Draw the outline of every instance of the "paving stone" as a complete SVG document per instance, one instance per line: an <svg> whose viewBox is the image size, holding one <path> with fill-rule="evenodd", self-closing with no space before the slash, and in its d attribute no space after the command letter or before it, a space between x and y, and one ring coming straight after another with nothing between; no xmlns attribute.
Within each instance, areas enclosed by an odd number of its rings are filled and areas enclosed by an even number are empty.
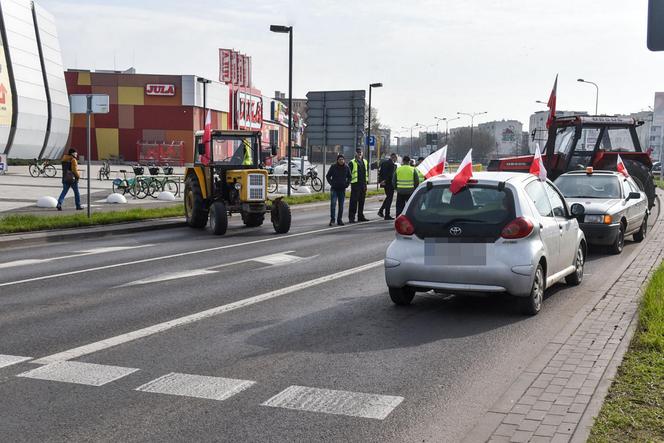
<svg viewBox="0 0 664 443"><path fill-rule="evenodd" d="M535 410L548 411L551 407L553 404L553 402L547 401L538 401L533 405L533 409Z"/></svg>
<svg viewBox="0 0 664 443"><path fill-rule="evenodd" d="M527 431L517 431L511 436L510 440L511 442L520 443L525 443L529 442L531 437L534 433Z"/></svg>
<svg viewBox="0 0 664 443"><path fill-rule="evenodd" d="M556 433L554 435L550 441L550 443L566 443L570 441L571 436L566 434Z"/></svg>
<svg viewBox="0 0 664 443"><path fill-rule="evenodd" d="M565 434L569 434L571 435L575 429L577 425L577 422L572 423L568 422L563 422L562 424L558 426L557 431L557 433Z"/></svg>
<svg viewBox="0 0 664 443"><path fill-rule="evenodd" d="M547 411L537 410L532 410L525 416L526 420L534 420L541 421L547 415Z"/></svg>
<svg viewBox="0 0 664 443"><path fill-rule="evenodd" d="M553 425L557 427L558 426L562 423L565 417L564 415L554 415L550 413L546 415L542 421L542 424L547 425Z"/></svg>
<svg viewBox="0 0 664 443"><path fill-rule="evenodd" d="M573 397L577 395L578 391L577 389L565 388L560 392L561 397L562 396L568 396Z"/></svg>
<svg viewBox="0 0 664 443"><path fill-rule="evenodd" d="M566 414L568 411L568 406L562 405L558 405L554 404L550 409L548 412L549 414L562 415Z"/></svg>
<svg viewBox="0 0 664 443"><path fill-rule="evenodd" d="M574 397L568 396L559 396L555 402L556 405L561 405L568 406L572 404L574 400Z"/></svg>
<svg viewBox="0 0 664 443"><path fill-rule="evenodd" d="M550 437L538 436L534 436L528 441L531 443L550 443L551 439Z"/></svg>
<svg viewBox="0 0 664 443"><path fill-rule="evenodd" d="M524 419L519 425L518 430L527 431L531 431L531 432L535 431L540 425L542 423L538 420L532 420Z"/></svg>
<svg viewBox="0 0 664 443"><path fill-rule="evenodd" d="M494 435L511 437L516 431L518 427L517 425L508 424L504 424L504 423L499 425L497 429L494 431Z"/></svg>
<svg viewBox="0 0 664 443"><path fill-rule="evenodd" d="M510 413L519 414L526 414L531 410L531 406L518 403L518 404L514 405L510 411Z"/></svg>
<svg viewBox="0 0 664 443"><path fill-rule="evenodd" d="M544 425L544 424L539 426L537 430L535 432L536 435L545 436L551 437L556 433L557 427L552 425Z"/></svg>
<svg viewBox="0 0 664 443"><path fill-rule="evenodd" d="M518 425L524 420L525 416L525 414L520 414L510 413L503 419L503 423L508 424Z"/></svg>

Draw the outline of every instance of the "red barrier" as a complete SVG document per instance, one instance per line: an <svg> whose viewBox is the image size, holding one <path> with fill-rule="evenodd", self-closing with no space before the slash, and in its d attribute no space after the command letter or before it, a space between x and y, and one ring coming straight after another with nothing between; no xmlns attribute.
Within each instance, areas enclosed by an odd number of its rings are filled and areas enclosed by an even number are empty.
<svg viewBox="0 0 664 443"><path fill-rule="evenodd" d="M137 161L142 164L168 165L177 166L183 166L185 161L184 141L173 141L169 143L165 142L155 142L137 141Z"/></svg>

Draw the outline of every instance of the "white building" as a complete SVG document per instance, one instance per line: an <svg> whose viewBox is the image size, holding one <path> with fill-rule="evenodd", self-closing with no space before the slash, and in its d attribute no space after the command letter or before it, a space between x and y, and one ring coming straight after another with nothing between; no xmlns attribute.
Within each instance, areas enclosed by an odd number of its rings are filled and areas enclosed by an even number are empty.
<svg viewBox="0 0 664 443"><path fill-rule="evenodd" d="M0 0L0 152L12 158L59 158L67 142L70 121L69 104L56 28L53 16L30 0Z"/></svg>
<svg viewBox="0 0 664 443"><path fill-rule="evenodd" d="M518 155L522 140L522 123L516 120L502 120L483 123L478 124L478 129L493 135L495 142L495 149L492 156L498 158L502 157Z"/></svg>

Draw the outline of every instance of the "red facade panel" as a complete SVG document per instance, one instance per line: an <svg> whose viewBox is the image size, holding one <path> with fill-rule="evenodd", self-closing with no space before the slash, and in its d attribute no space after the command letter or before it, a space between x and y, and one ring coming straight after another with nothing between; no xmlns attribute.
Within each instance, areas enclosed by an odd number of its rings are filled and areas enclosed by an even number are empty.
<svg viewBox="0 0 664 443"><path fill-rule="evenodd" d="M118 109L118 105L112 103L109 107L109 112L106 114L95 114L95 127L100 128L119 128Z"/></svg>
<svg viewBox="0 0 664 443"><path fill-rule="evenodd" d="M137 142L142 140L142 130L138 129L119 129L119 152L125 161L136 161L137 148Z"/></svg>
<svg viewBox="0 0 664 443"><path fill-rule="evenodd" d="M193 128L193 108L182 106L135 106L134 111L134 124L136 128L152 129L189 130Z"/></svg>

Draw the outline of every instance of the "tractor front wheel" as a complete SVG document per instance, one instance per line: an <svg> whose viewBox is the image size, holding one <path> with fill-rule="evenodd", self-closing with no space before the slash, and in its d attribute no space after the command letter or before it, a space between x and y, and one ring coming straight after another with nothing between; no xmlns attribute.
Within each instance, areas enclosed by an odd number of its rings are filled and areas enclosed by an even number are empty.
<svg viewBox="0 0 664 443"><path fill-rule="evenodd" d="M208 209L206 209L200 186L195 175L191 174L185 179L185 188L184 199L186 223L191 227L199 229L205 228L208 218Z"/></svg>
<svg viewBox="0 0 664 443"><path fill-rule="evenodd" d="M281 234L286 233L290 230L291 222L291 214L289 206L287 203L280 199L279 199L274 202L272 207L271 214L271 218L275 232Z"/></svg>
<svg viewBox="0 0 664 443"><path fill-rule="evenodd" d="M648 200L648 208L651 209L654 205L656 194L656 189L653 176L651 172L645 164L634 160L627 159L624 160L625 166L629 174L641 189L647 196Z"/></svg>
<svg viewBox="0 0 664 443"><path fill-rule="evenodd" d="M225 204L221 201L216 201L218 202L214 202L210 209L209 215L210 219L210 225L212 232L216 235L223 235L226 233L228 225L228 215Z"/></svg>

